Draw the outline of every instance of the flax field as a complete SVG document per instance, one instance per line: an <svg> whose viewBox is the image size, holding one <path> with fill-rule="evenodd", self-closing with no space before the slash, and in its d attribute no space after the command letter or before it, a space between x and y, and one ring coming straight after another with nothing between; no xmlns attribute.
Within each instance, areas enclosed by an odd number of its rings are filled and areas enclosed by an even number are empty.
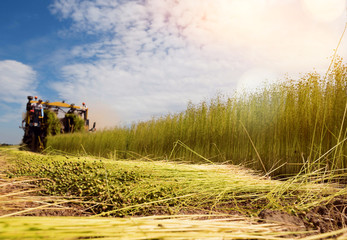
<svg viewBox="0 0 347 240"><path fill-rule="evenodd" d="M147 157L154 159L178 160L187 162L220 163L241 164L261 171L268 175L279 176L283 177L304 172L312 172L322 169L328 173L345 175L347 164L347 147L346 143L347 133L347 93L347 67L341 58L334 62L334 67L326 75L322 76L316 73L309 73L298 79L286 79L275 84L267 85L255 92L238 92L231 96L225 96L220 94L208 101L203 101L198 104L188 103L187 109L182 112L169 114L146 121L134 123L130 126L120 126L91 134L87 133L81 133L49 137L47 143L48 149L57 149L65 152L123 159L132 159L140 157Z"/></svg>

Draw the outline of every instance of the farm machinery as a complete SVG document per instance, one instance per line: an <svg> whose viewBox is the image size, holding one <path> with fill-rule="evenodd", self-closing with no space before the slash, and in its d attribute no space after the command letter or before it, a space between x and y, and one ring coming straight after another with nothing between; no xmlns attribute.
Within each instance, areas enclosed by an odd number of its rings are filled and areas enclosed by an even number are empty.
<svg viewBox="0 0 347 240"><path fill-rule="evenodd" d="M47 101L43 102L41 99L37 100L37 97L27 96L28 101L26 107L26 112L21 127L24 131L24 135L22 141L22 143L28 147L33 151L40 151L44 149L47 136L68 133L84 131L95 131L95 121L91 129L89 129L88 109L84 102L81 107L74 104L68 104L63 101L61 102L51 102Z"/></svg>

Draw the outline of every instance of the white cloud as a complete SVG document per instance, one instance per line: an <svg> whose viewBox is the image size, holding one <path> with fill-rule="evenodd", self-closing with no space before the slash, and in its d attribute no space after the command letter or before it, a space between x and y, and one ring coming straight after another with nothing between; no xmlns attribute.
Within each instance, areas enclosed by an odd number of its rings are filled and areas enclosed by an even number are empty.
<svg viewBox="0 0 347 240"><path fill-rule="evenodd" d="M26 96L34 93L37 85L36 78L36 73L31 67L19 62L11 60L0 61L0 94L3 102L12 103L23 103L23 95L24 97L24 101L26 100Z"/></svg>
<svg viewBox="0 0 347 240"><path fill-rule="evenodd" d="M344 26L344 19L339 15L332 21L321 24L309 14L301 0L278 1L269 0L200 0L198 4L196 0L136 0L132 1L96 0L56 0L51 7L52 13L59 15L63 19L73 20L72 30L95 35L100 39L93 43L74 47L71 51L76 60L75 64L67 65L62 68L65 84L58 83L53 85L64 99L75 102L87 101L90 108L98 108L95 102L104 103L108 115L112 111L117 113L114 119L129 121L147 118L152 115L183 109L189 99L196 102L213 95L219 90L228 92L235 88L244 79L257 78L257 71L252 71L252 78L247 75L251 69L261 69L260 79L269 76L273 78L288 73L306 72L315 68L323 71L328 65L327 57L331 55L336 45ZM347 46L343 46L340 52L346 53Z"/></svg>
<svg viewBox="0 0 347 240"><path fill-rule="evenodd" d="M2 102L0 104L0 143L5 143L18 144L23 133L18 127L21 123L22 119L22 114L25 110L26 96L35 94L36 86L37 86L36 73L31 67L22 63L12 60L0 61L0 94Z"/></svg>

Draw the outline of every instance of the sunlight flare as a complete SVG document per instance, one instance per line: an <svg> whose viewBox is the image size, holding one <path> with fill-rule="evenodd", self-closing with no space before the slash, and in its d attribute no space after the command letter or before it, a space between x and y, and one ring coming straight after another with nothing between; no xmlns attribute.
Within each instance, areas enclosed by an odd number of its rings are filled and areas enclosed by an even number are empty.
<svg viewBox="0 0 347 240"><path fill-rule="evenodd" d="M303 0L302 2L305 8L313 18L319 21L326 22L333 21L335 20L342 15L345 10L346 12L346 1L344 0L332 0L328 1L324 0Z"/></svg>

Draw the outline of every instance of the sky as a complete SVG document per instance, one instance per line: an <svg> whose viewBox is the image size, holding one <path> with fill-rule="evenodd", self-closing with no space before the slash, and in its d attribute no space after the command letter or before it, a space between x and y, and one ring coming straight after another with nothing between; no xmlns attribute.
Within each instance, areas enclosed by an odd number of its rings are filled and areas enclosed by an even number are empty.
<svg viewBox="0 0 347 240"><path fill-rule="evenodd" d="M281 81L287 76L295 78L312 71L324 74L327 70L332 56L346 25L347 19L347 0L29 0L0 0L0 7L0 121L0 143L19 144L24 131L19 128L29 94L50 101L64 101L78 105L85 101L89 109L91 122L97 121L97 129L147 120L158 116L184 111L189 101L196 104L220 93L230 95L242 89L251 91L267 82ZM347 36L343 37L337 53L347 60Z"/></svg>

